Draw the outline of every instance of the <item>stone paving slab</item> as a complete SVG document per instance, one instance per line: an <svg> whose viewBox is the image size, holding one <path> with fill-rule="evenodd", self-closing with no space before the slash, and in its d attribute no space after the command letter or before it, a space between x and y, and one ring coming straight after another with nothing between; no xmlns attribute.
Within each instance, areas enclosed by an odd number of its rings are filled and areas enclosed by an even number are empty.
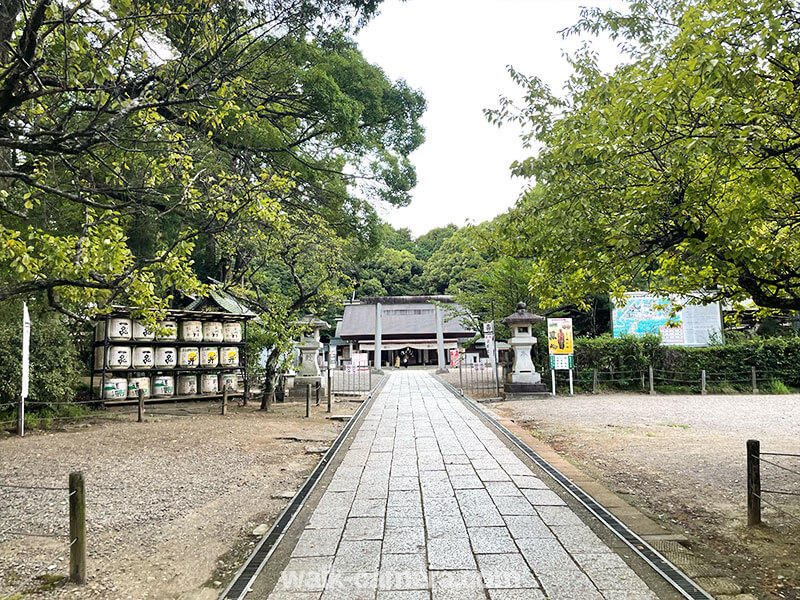
<svg viewBox="0 0 800 600"><path fill-rule="evenodd" d="M571 508L518 458L493 431L427 372L412 371L393 373L367 413L296 544L269 600L578 600L658 600L643 580L576 515Z"/></svg>

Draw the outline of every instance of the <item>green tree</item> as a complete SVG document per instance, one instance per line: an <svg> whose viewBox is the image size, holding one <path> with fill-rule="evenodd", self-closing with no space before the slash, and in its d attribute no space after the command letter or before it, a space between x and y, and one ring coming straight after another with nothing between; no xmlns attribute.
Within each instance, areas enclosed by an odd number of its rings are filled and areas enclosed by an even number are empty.
<svg viewBox="0 0 800 600"><path fill-rule="evenodd" d="M357 278L361 283L355 292L360 297L367 296L380 289L384 290L384 294L395 296L420 294L421 277L423 272L423 263L413 254L408 250L396 250L392 248L383 248L359 265Z"/></svg>
<svg viewBox="0 0 800 600"><path fill-rule="evenodd" d="M37 293L66 312L124 302L142 306L163 306L180 294L204 292L197 275L213 274L226 282L243 267L223 251L232 237L243 236L250 222L283 227L286 212L308 211L321 217L333 233L369 244L379 222L370 202L406 203L416 175L407 157L424 139L419 121L425 100L403 82L390 82L380 69L366 62L345 33L374 13L378 0L302 0L288 4L265 1L203 0L61 4L46 0L16 0L0 6L0 280L0 300Z"/></svg>
<svg viewBox="0 0 800 600"><path fill-rule="evenodd" d="M532 292L550 307L567 302L583 304L590 293L618 294L634 287L688 294L709 289L707 298L752 299L763 308L796 310L800 308L800 238L795 234L800 206L800 59L800 14L793 0L634 0L625 13L585 10L581 21L568 34L605 32L624 42L628 60L609 74L602 72L588 47L571 58L574 71L563 96L554 95L541 80L510 71L526 91L521 108L508 99L487 116L496 123L514 121L523 125L525 142L542 146L537 155L515 164L513 173L536 180L536 185L512 211L509 255L534 259L537 266L531 277Z"/></svg>
<svg viewBox="0 0 800 600"><path fill-rule="evenodd" d="M420 236L415 241L415 247L413 251L418 258L423 261L427 261L441 246L444 242L454 234L458 229L455 225L451 224L444 227L435 228Z"/></svg>
<svg viewBox="0 0 800 600"><path fill-rule="evenodd" d="M490 257L476 244L475 232L468 228L462 228L446 238L425 264L424 277L424 287L429 294L448 294L453 293L461 289L470 282L476 271L482 269L487 263Z"/></svg>
<svg viewBox="0 0 800 600"><path fill-rule="evenodd" d="M242 228L241 235L223 236L220 241L220 255L229 259L225 289L258 311L258 341L250 351L257 354L266 348L269 352L263 372L265 385L262 400L263 409L274 388L275 376L282 367L281 358L293 345L301 330L296 320L308 313L320 314L339 304L352 290L351 280L345 273L346 255L353 242L340 237L324 219L312 213L297 212L280 219L254 220Z"/></svg>

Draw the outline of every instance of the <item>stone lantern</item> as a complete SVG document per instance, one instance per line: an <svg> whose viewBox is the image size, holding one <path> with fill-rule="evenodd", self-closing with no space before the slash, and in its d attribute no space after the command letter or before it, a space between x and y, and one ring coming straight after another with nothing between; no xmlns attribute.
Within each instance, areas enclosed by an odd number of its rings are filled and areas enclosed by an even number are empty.
<svg viewBox="0 0 800 600"><path fill-rule="evenodd" d="M311 384L312 388L322 384L322 378L317 358L322 345L320 341L320 330L329 327L328 323L313 315L308 315L296 322L304 327L304 331L297 346L300 352L300 362L295 379L294 389L305 393L305 386Z"/></svg>
<svg viewBox="0 0 800 600"><path fill-rule="evenodd" d="M547 388L541 381L541 377L535 370L531 357L531 349L537 342L537 338L532 335L532 324L543 321L544 317L532 313L526 310L526 305L523 301L517 304L517 311L502 320L511 330L511 337L509 343L514 352L513 371L510 376L510 381L505 382L504 391L508 394L521 394L546 392Z"/></svg>

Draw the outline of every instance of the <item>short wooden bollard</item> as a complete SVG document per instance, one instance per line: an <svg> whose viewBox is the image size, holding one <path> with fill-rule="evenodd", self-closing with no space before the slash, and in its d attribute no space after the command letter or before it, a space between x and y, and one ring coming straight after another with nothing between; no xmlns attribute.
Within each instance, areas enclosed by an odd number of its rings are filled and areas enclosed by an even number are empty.
<svg viewBox="0 0 800 600"><path fill-rule="evenodd" d="M760 442L757 440L747 440L747 505L748 525L753 526L761 523L761 492L760 469Z"/></svg>
<svg viewBox="0 0 800 600"><path fill-rule="evenodd" d="M759 393L759 392L757 384L757 378L756 367L752 365L751 369L752 391L755 394Z"/></svg>
<svg viewBox="0 0 800 600"><path fill-rule="evenodd" d="M706 370L701 370L701 394L705 395L706 393L707 395L707 387Z"/></svg>
<svg viewBox="0 0 800 600"><path fill-rule="evenodd" d="M320 402L320 394L321 384L322 383L318 382L315 387L315 406L319 406Z"/></svg>
<svg viewBox="0 0 800 600"><path fill-rule="evenodd" d="M20 437L24 437L24 416L25 404L22 395L18 395L17 420L17 433Z"/></svg>
<svg viewBox="0 0 800 600"><path fill-rule="evenodd" d="M305 416L306 418L310 417L310 408L311 388L311 384L306 385L306 393L305 412Z"/></svg>
<svg viewBox="0 0 800 600"><path fill-rule="evenodd" d="M222 397L221 413L224 417L227 413L227 408L228 402L229 392L226 388L223 392Z"/></svg>
<svg viewBox="0 0 800 600"><path fill-rule="evenodd" d="M598 369L594 368L593 371L592 391L593 395L598 393Z"/></svg>
<svg viewBox="0 0 800 600"><path fill-rule="evenodd" d="M654 383L654 373L652 365L651 364L648 368L649 372L649 392L652 396L653 395L655 394Z"/></svg>
<svg viewBox="0 0 800 600"><path fill-rule="evenodd" d="M138 417L137 422L142 423L143 421L145 408L144 399L144 389L139 388L137 392L138 400Z"/></svg>
<svg viewBox="0 0 800 600"><path fill-rule="evenodd" d="M70 555L69 578L72 582L82 584L86 583L86 563L87 559L86 542L85 507L85 494L83 473L79 472L74 472L69 475L69 519L70 541Z"/></svg>

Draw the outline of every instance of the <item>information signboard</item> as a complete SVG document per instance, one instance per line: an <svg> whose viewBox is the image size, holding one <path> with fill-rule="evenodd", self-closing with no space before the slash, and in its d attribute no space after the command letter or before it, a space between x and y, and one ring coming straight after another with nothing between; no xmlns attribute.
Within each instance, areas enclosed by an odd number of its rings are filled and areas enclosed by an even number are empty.
<svg viewBox="0 0 800 600"><path fill-rule="evenodd" d="M708 346L715 337L721 340L722 334L722 316L720 303L712 303L705 305L688 305L688 299L679 296L665 297L657 297L645 292L626 293L624 299L613 308L612 315L614 338L629 335L640 337L649 334L659 334L664 345Z"/></svg>
<svg viewBox="0 0 800 600"><path fill-rule="evenodd" d="M550 370L570 370L574 368L574 360L573 355L550 355Z"/></svg>

